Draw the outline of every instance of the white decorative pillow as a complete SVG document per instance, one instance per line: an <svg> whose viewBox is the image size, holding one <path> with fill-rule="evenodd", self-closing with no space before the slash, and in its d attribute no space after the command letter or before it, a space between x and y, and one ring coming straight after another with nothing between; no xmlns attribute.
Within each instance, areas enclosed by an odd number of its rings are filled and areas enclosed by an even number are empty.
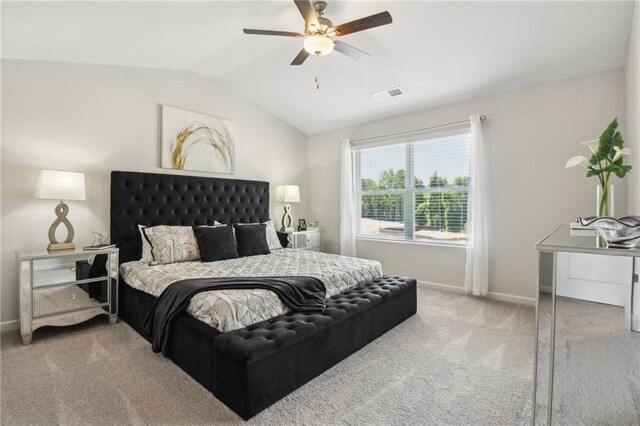
<svg viewBox="0 0 640 426"><path fill-rule="evenodd" d="M275 226L272 220L270 220L261 223L266 225L266 235L268 246L270 251L281 249L283 248L276 231ZM254 225L260 223L239 223L236 225Z"/></svg>
<svg viewBox="0 0 640 426"><path fill-rule="evenodd" d="M263 222L266 224L266 232L267 240L269 247L270 251L281 249L283 248L276 231L275 226L272 220L268 220L267 222Z"/></svg>
<svg viewBox="0 0 640 426"><path fill-rule="evenodd" d="M140 261L145 262L153 262L153 257L151 251L152 248L148 240L144 234L143 230L146 226L138 224L138 228L142 242L142 256Z"/></svg>
<svg viewBox="0 0 640 426"><path fill-rule="evenodd" d="M191 226L162 226L147 227L142 230L149 241L153 258L151 265L164 264L188 261L200 260L200 254L195 235Z"/></svg>

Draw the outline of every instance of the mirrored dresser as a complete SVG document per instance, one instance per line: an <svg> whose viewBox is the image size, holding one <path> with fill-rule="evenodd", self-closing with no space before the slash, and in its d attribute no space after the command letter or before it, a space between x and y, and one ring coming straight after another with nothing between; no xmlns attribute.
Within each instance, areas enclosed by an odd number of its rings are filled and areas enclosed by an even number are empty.
<svg viewBox="0 0 640 426"><path fill-rule="evenodd" d="M537 243L538 261L538 282L536 312L536 334L534 360L532 425L570 425L587 424L636 425L640 417L640 331L640 286L638 282L637 257L640 257L640 248L625 249L609 248L601 237L572 235L569 225L562 225ZM619 271L614 274L608 273L610 281L619 272L623 272L622 287L622 306L595 302L589 293L589 286L585 284L582 293L574 291L571 298L558 289L559 265L577 275L601 275L597 262L562 265L561 260L567 258L564 253L596 256L616 256Z"/></svg>
<svg viewBox="0 0 640 426"><path fill-rule="evenodd" d="M111 324L117 323L118 249L113 247L100 250L84 250L80 249L68 251L49 252L45 250L25 251L16 252L19 287L20 330L24 345L31 343L33 331L43 326L65 326L79 323L99 315L107 315ZM91 263L100 259L100 268L88 278L76 273L77 265Z"/></svg>

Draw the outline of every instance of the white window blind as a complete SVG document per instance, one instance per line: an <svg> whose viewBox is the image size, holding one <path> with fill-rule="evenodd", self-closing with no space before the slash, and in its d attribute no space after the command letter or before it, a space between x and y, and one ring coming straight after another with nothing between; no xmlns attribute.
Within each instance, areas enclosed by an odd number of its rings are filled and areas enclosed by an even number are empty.
<svg viewBox="0 0 640 426"><path fill-rule="evenodd" d="M465 244L469 187L471 180L471 136L468 132L439 137L427 138L415 138L411 141L378 146L354 148L355 196L357 219L357 233L359 237L379 238L427 242L447 242Z"/></svg>

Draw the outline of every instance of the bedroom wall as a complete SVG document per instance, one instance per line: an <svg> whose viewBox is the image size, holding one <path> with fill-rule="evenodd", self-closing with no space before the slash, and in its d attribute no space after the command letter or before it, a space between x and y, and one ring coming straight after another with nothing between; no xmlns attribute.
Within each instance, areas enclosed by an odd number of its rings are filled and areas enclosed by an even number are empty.
<svg viewBox="0 0 640 426"><path fill-rule="evenodd" d="M70 218L76 230L75 244L81 246L92 242L90 230L105 231L109 230L109 171L118 170L169 173L173 171L159 168L159 104L165 104L233 120L237 129L237 173L233 175L218 175L194 172L174 172L186 174L270 181L272 185L289 183L301 185L302 203L292 206L295 217L306 217L308 193L306 185L306 135L262 109L211 80L188 72L105 66L10 60L2 60L2 226L1 283L0 288L1 322L17 319L17 286L14 268L16 250L45 248L48 242L47 231L54 218L55 201L33 198L40 169L62 169L86 172L87 202L70 201ZM282 205L272 202L272 217L280 218Z"/></svg>
<svg viewBox="0 0 640 426"><path fill-rule="evenodd" d="M640 3L636 2L625 69L626 79L627 113L627 123L626 144L632 148L632 154L631 163L634 169L628 176L629 182L629 213L632 214L640 215Z"/></svg>
<svg viewBox="0 0 640 426"><path fill-rule="evenodd" d="M564 170L565 161L572 155L587 154L576 143L598 137L613 118L618 117L621 129L625 130L625 77L623 69L595 75L584 76L401 115L315 135L308 137L309 189L313 194L309 206L310 217L319 220L325 232L325 250L339 253L339 236L340 140L346 138L356 139L416 129L463 120L475 112L488 116L483 125L485 140L489 151L492 213L490 223L490 291L493 297L530 303L535 294L536 260L535 243L560 224L566 224L577 216L594 213L596 180L586 179L582 170ZM465 269L465 248L459 247L358 240L357 245L358 256L382 261L386 273L408 275L425 282L462 289ZM627 207L627 184L616 179L616 214L625 214Z"/></svg>

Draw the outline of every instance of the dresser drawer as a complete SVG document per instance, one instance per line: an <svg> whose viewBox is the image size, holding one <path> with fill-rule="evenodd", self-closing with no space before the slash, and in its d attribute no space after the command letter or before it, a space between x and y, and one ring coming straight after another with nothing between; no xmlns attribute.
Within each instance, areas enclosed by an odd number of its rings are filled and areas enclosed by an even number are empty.
<svg viewBox="0 0 640 426"><path fill-rule="evenodd" d="M35 287L33 290L33 319L51 315L81 310L106 305L110 302L109 298L108 283L106 278L101 281L80 284L74 283L63 285L57 285L42 287Z"/></svg>

